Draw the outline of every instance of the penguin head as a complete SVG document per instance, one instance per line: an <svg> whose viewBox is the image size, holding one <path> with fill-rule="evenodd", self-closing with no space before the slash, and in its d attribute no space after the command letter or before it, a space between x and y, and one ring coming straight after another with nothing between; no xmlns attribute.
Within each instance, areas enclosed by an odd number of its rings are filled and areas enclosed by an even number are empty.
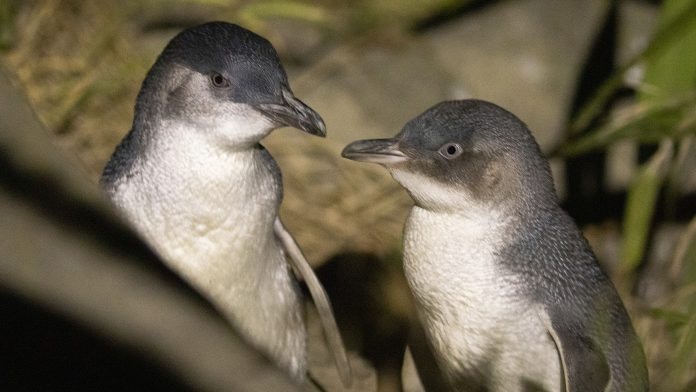
<svg viewBox="0 0 696 392"><path fill-rule="evenodd" d="M389 139L360 140L347 145L342 153L343 157L354 160L377 163L387 168L395 179L406 189L417 204L425 208L450 210L469 209L473 206L498 207L502 204L513 206L522 202L544 203L555 198L549 166L527 126L511 113L491 103L479 100L442 101L407 123L399 134Z"/></svg>
<svg viewBox="0 0 696 392"><path fill-rule="evenodd" d="M325 137L325 126L320 116L312 109L295 97L290 89L285 71L271 43L262 37L234 24L219 22L211 22L184 30L171 40L156 61L143 83L136 105L135 126L147 126L154 122L183 123L200 132L209 132L210 136L230 145L255 144L274 129L285 126L294 127L311 134Z"/></svg>

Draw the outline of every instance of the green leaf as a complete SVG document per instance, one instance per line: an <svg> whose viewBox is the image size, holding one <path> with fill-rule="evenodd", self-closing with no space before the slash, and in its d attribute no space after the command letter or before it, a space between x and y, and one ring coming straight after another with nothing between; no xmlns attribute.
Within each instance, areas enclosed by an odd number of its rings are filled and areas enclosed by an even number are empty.
<svg viewBox="0 0 696 392"><path fill-rule="evenodd" d="M10 47L14 42L15 18L17 3L11 2L8 0L0 0L0 51Z"/></svg>
<svg viewBox="0 0 696 392"><path fill-rule="evenodd" d="M686 325L682 330L682 334L677 344L673 362L671 365L670 378L674 381L677 386L685 388L690 381L690 379L694 377L692 369L696 364L696 339L696 314L693 314Z"/></svg>
<svg viewBox="0 0 696 392"><path fill-rule="evenodd" d="M695 70L692 55L696 56L696 50L692 49L689 55L683 60L676 54L681 50L676 48L693 47L694 43L690 39L682 44L683 37L691 37L696 23L696 0L667 0L664 5L663 12L669 12L669 16L663 16L659 27L648 47L640 54L618 68L603 84L586 104L581 109L570 125L570 135L576 135L585 132L589 126L602 112L610 100L623 85L624 76L627 71L644 60L650 68L656 66L655 70L646 71L650 76L651 85L659 86L663 81L658 75L652 76L652 72L661 75L665 72L669 72L666 68L673 66L682 69L688 68L691 63L692 68L686 71L686 75L691 75ZM667 55L669 60L662 61L654 60ZM686 80L692 78L685 76L679 80ZM683 85L693 87L693 83ZM663 83L668 83L666 76ZM646 86L649 91L652 87ZM677 64L683 61L684 64Z"/></svg>
<svg viewBox="0 0 696 392"><path fill-rule="evenodd" d="M653 308L648 310L648 314L652 317L658 319L664 320L672 331L685 325L689 320L689 315L682 312L670 309L664 308Z"/></svg>
<svg viewBox="0 0 696 392"><path fill-rule="evenodd" d="M673 268L673 274L681 278L681 282L684 284L696 284L696 217L693 217L686 229L681 235L676 247L672 264Z"/></svg>
<svg viewBox="0 0 696 392"><path fill-rule="evenodd" d="M656 203L661 188L666 176L673 154L673 142L668 139L662 142L658 150L642 168L630 187L628 193L623 222L623 233L624 237L622 247L621 267L624 273L633 272L640 264L644 256Z"/></svg>
<svg viewBox="0 0 696 392"><path fill-rule="evenodd" d="M645 60L646 65L644 85L641 89L640 101L650 101L668 98L674 94L686 93L693 90L696 85L696 12L691 10L696 6L696 0L666 0L663 4L659 26L661 30L672 24L677 20L690 12L691 17L685 24L679 38L665 44L660 52L647 56Z"/></svg>
<svg viewBox="0 0 696 392"><path fill-rule="evenodd" d="M563 156L575 156L593 150L603 148L610 144L623 139L632 139L644 143L657 143L666 138L679 138L691 134L696 134L696 91L689 93L658 101L636 103L623 110L608 122L560 149L559 153Z"/></svg>

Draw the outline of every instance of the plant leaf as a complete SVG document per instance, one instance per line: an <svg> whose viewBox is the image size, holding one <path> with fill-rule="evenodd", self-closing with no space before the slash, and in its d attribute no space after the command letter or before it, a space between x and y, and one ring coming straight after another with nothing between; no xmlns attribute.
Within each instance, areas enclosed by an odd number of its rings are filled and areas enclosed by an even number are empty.
<svg viewBox="0 0 696 392"><path fill-rule="evenodd" d="M618 114L609 122L560 149L559 153L563 156L575 156L593 150L602 148L610 144L623 139L632 139L644 143L657 143L666 138L678 138L690 134L696 134L696 124L693 120L696 114L696 93L690 93L683 96L675 97L669 100L663 100L656 102L641 102L631 105Z"/></svg>
<svg viewBox="0 0 696 392"><path fill-rule="evenodd" d="M649 46L641 53L617 69L603 84L594 95L583 107L570 124L570 135L576 135L585 131L593 120L597 118L609 101L622 86L625 73L631 68L642 61L651 58L659 58L680 42L685 35L693 31L696 20L696 0L666 0L664 8L670 7L670 18L664 17ZM678 12L671 11L673 6ZM679 5L667 4L673 2ZM689 46L694 44L689 41ZM677 62L682 61L678 57ZM652 82L658 82L657 78Z"/></svg>
<svg viewBox="0 0 696 392"><path fill-rule="evenodd" d="M645 60L646 65L644 85L640 90L640 101L649 101L667 99L675 94L685 93L693 90L696 85L696 12L692 12L690 20L686 22L678 39L665 44L663 49L659 53L647 56ZM696 4L696 0L668 0L663 3L660 20L660 30L672 24L686 13L687 15Z"/></svg>
<svg viewBox="0 0 696 392"><path fill-rule="evenodd" d="M628 273L633 272L640 264L644 255L656 202L661 188L666 176L673 154L673 142L667 139L662 141L657 151L643 167L629 189L623 222L623 232L624 238L622 248L621 268L623 272Z"/></svg>
<svg viewBox="0 0 696 392"><path fill-rule="evenodd" d="M685 388L693 374L692 370L696 359L695 353L696 351L696 314L693 314L687 324L682 329L682 333L677 343L673 362L671 365L670 378L679 386Z"/></svg>
<svg viewBox="0 0 696 392"><path fill-rule="evenodd" d="M696 284L696 217L693 217L686 229L681 235L676 246L672 266L672 276L677 277L681 277L681 281L686 284L692 283Z"/></svg>
<svg viewBox="0 0 696 392"><path fill-rule="evenodd" d="M686 324L689 320L689 315L682 312L670 309L664 308L653 308L648 310L648 313L651 317L663 320L666 322L671 330L681 327Z"/></svg>

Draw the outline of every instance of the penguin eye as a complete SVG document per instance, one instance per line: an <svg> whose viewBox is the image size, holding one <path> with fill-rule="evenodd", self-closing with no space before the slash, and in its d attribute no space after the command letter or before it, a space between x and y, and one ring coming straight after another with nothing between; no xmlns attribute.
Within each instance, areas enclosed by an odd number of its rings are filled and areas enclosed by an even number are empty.
<svg viewBox="0 0 696 392"><path fill-rule="evenodd" d="M230 84L228 79L227 79L222 75L220 73L214 72L210 75L211 84L212 83L214 87L219 88L224 88L229 87Z"/></svg>
<svg viewBox="0 0 696 392"><path fill-rule="evenodd" d="M440 148L439 153L447 159L453 159L461 155L463 151L462 147L456 143L447 143Z"/></svg>

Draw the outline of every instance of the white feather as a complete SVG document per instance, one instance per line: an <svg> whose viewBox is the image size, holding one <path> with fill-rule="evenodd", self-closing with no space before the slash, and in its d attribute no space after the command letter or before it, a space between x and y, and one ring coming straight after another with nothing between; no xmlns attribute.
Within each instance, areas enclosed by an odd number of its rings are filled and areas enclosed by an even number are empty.
<svg viewBox="0 0 696 392"><path fill-rule="evenodd" d="M113 201L168 264L187 279L217 306L239 329L243 334L298 378L303 378L306 371L306 337L299 296L281 247L273 233L273 225L278 213L282 183L275 163L268 154L250 144L237 142L260 138L272 129L272 124L260 117L230 115L221 126L211 128L199 126L191 129L191 124L168 124L166 128L158 130L162 136L154 139L146 154L137 160L132 175L119 179L111 196ZM235 132L242 138L235 140Z"/></svg>
<svg viewBox="0 0 696 392"><path fill-rule="evenodd" d="M492 391L511 391L522 390L521 379L533 380L549 390L559 390L561 385L561 372L556 347L537 315L537 308L526 298L521 297L511 277L501 267L495 250L502 248L508 230L514 230L510 219L502 212L472 198L464 192L458 192L417 174L392 169L393 176L409 190L419 206L413 208L406 222L404 244L404 268L406 277L415 299L419 315L439 365L456 390L465 386L457 383L462 377L489 373L485 377Z"/></svg>

